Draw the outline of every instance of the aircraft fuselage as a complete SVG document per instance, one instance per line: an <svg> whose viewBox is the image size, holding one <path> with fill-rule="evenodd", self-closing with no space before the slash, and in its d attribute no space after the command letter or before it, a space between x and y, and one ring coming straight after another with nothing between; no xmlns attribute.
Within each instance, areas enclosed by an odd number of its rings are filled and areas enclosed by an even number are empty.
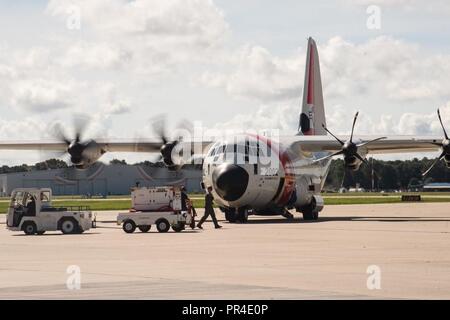
<svg viewBox="0 0 450 320"><path fill-rule="evenodd" d="M216 203L223 209L235 209L242 208L251 209L257 214L278 214L285 208L300 208L311 203L313 196L319 194L322 188L328 172L330 161L318 163L314 161L316 155L298 150L293 150L283 143L283 138L275 139L259 135L243 135L232 138L230 142L224 141L218 141L210 147L204 159L202 176L205 187L211 186Z"/></svg>

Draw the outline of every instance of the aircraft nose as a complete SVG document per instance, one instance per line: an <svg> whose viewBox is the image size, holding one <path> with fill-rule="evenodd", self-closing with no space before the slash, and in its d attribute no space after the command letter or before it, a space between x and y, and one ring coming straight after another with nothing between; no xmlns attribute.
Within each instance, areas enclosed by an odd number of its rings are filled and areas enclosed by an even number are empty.
<svg viewBox="0 0 450 320"><path fill-rule="evenodd" d="M249 179L249 175L245 169L237 165L231 164L222 164L215 168L212 174L212 178L214 187L219 196L223 199L227 201L234 201L239 199L245 192L247 188Z"/></svg>

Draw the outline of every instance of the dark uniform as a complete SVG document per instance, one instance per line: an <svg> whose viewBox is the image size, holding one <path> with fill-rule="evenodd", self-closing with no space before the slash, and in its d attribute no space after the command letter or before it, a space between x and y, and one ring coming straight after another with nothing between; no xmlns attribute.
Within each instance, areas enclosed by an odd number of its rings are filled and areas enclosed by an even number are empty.
<svg viewBox="0 0 450 320"><path fill-rule="evenodd" d="M181 201L182 211L186 211L188 210L187 207L188 196L185 191L182 191L181 194Z"/></svg>
<svg viewBox="0 0 450 320"><path fill-rule="evenodd" d="M198 227L201 228L201 226L210 215L212 219L216 229L221 227L218 223L213 206L213 196L210 192L205 195L205 211L204 215L201 219L198 224Z"/></svg>
<svg viewBox="0 0 450 320"><path fill-rule="evenodd" d="M34 198L35 197L31 197L31 201L27 203L26 208L27 209L26 214L28 216L35 216L36 214L36 202Z"/></svg>

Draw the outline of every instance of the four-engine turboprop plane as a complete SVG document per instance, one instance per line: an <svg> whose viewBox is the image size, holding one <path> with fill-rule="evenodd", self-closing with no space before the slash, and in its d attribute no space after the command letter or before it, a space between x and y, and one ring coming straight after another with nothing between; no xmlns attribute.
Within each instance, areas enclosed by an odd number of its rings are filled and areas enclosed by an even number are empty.
<svg viewBox="0 0 450 320"><path fill-rule="evenodd" d="M242 134L231 139L222 139L215 141L191 141L169 140L161 133L161 141L107 141L93 140L81 141L79 131L74 139L68 139L62 135L60 141L38 142L0 142L0 149L27 150L49 150L66 152L70 155L72 163L79 168L85 168L94 163L106 152L137 152L160 153L163 161L170 169L176 169L184 163L180 155L184 147L188 146L190 150L196 150L194 156L202 158L202 183L204 187L212 186L215 200L230 222L238 220L245 221L249 213L262 215L279 214L290 217L289 209L295 209L303 214L305 220L316 220L323 206L323 200L320 193L328 173L332 156L342 155L347 168L357 171L367 154L399 153L404 152L427 152L441 149L441 154L433 165L442 158L450 168L450 142L438 111L439 119L444 131L444 138L437 136L358 136L353 133L358 114L355 115L350 136L336 136L327 128L323 98L318 52L314 40L309 37L308 44L302 108L300 116L298 132L290 136L280 136L276 137L254 134Z"/></svg>

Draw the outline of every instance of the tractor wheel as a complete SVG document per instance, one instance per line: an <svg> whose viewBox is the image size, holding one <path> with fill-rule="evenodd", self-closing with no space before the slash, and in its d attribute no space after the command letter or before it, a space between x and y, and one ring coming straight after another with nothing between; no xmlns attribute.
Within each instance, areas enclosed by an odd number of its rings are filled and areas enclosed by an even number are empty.
<svg viewBox="0 0 450 320"><path fill-rule="evenodd" d="M26 235L32 235L36 233L37 233L37 227L35 223L30 221L31 222L25 222L22 227L22 229Z"/></svg>
<svg viewBox="0 0 450 320"><path fill-rule="evenodd" d="M61 230L63 234L73 234L77 232L79 227L75 220L68 218L70 219L65 219L61 222L60 227Z"/></svg>
<svg viewBox="0 0 450 320"><path fill-rule="evenodd" d="M160 219L156 221L156 226L158 231L164 233L164 232L168 232L170 228L170 226L169 222L165 219Z"/></svg>
<svg viewBox="0 0 450 320"><path fill-rule="evenodd" d="M132 233L134 232L136 228L136 224L131 220L126 220L123 224L123 230L127 233Z"/></svg>

